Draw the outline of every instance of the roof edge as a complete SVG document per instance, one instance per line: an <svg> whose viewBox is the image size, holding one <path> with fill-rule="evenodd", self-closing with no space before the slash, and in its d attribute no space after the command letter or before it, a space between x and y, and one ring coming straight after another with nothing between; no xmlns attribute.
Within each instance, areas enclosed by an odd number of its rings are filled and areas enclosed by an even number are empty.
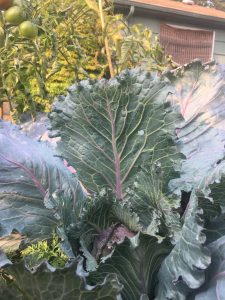
<svg viewBox="0 0 225 300"><path fill-rule="evenodd" d="M212 16L184 11L172 8L161 7L150 4L142 3L134 1L124 0L115 0L113 1L116 6L118 5L121 7L125 8L133 6L138 10L139 9L143 10L143 9L158 13L161 12L161 13L177 15L178 16L184 16L189 17L194 19L198 19L210 21L215 22L224 26L225 28L225 18Z"/></svg>

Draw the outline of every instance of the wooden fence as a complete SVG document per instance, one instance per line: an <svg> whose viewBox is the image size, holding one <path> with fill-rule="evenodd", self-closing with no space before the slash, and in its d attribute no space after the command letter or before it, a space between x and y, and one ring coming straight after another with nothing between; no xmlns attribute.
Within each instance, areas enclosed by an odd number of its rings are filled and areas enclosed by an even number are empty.
<svg viewBox="0 0 225 300"><path fill-rule="evenodd" d="M11 121L10 109L10 105L9 102L2 102L0 105L0 118L2 118L2 119L7 121Z"/></svg>

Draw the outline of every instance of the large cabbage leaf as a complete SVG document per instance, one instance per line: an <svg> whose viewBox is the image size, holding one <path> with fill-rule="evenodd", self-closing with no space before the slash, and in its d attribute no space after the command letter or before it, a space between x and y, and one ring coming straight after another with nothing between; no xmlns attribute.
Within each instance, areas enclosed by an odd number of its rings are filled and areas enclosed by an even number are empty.
<svg viewBox="0 0 225 300"><path fill-rule="evenodd" d="M31 271L25 266L23 261L17 264L9 265L6 269L7 273L13 277L15 284L12 284L0 291L0 297L5 300L9 299L28 300L30 299L35 300L45 299L54 300L86 300L101 299L114 300L118 299L122 286L118 281L116 275L107 275L100 284L96 285L95 287L87 286L85 281L85 277L79 275L79 264L75 261L66 266L62 269L55 269L46 262L43 263ZM14 291L13 299L11 293L7 290L13 288L14 288L13 293Z"/></svg>
<svg viewBox="0 0 225 300"><path fill-rule="evenodd" d="M138 213L139 223L142 227L142 231L152 236L156 236L160 241L166 237L170 237L171 241L175 243L179 237L181 226L179 210L181 202L180 198L169 194L163 193L163 174L160 166L155 166L153 165L148 171L146 170L140 173L137 179L137 181L134 187L130 189L130 202L133 210Z"/></svg>
<svg viewBox="0 0 225 300"><path fill-rule="evenodd" d="M187 121L192 120L198 115L205 111L203 109L208 109L214 100L218 100L222 104L221 99L218 99L218 97L222 97L224 83L225 69L223 65L219 65L214 62L203 64L200 60L196 59L190 63L180 67L173 71L168 72L166 76L171 82L174 88L174 92L171 96L171 100L176 103L180 105L182 114L186 122Z"/></svg>
<svg viewBox="0 0 225 300"><path fill-rule="evenodd" d="M37 142L33 141L22 134L13 126L0 121L0 236L8 236L15 230L24 235L31 241L39 239L48 239L56 227L63 222L65 227L74 221L81 213L85 195L76 176L70 173L60 160L54 157L51 151L48 147ZM61 195L60 201L56 202L54 207L50 205L52 203L51 199L56 198L55 194Z"/></svg>
<svg viewBox="0 0 225 300"><path fill-rule="evenodd" d="M207 271L207 279L206 283L197 294L194 299L197 300L220 300L225 299L225 236L224 236L209 245L208 246L212 256L212 262L208 270Z"/></svg>
<svg viewBox="0 0 225 300"><path fill-rule="evenodd" d="M127 239L121 244L116 247L111 257L100 263L97 271L90 273L89 282L94 283L101 282L104 277L109 273L116 273L120 282L124 285L124 289L122 291L122 298L125 300L136 300L141 298L144 299L153 299L154 291L157 281L157 274L161 263L170 250L170 246L166 243L158 243L156 238L145 235L141 233L140 235L132 238L131 240Z"/></svg>
<svg viewBox="0 0 225 300"><path fill-rule="evenodd" d="M9 300L16 300L20 299L21 300L17 294L17 292L16 288L12 285L7 285L4 281L3 279L2 282L0 278L0 299Z"/></svg>
<svg viewBox="0 0 225 300"><path fill-rule="evenodd" d="M208 186L204 185L204 189L201 189L201 193L199 197L199 203L204 211L204 217L206 221L205 227L208 231L207 236L209 240L215 240L222 236L224 232L224 223L223 218L225 211L225 159L219 164L217 165L211 173L204 177L207 178ZM211 233L209 238L209 230Z"/></svg>
<svg viewBox="0 0 225 300"><path fill-rule="evenodd" d="M178 69L174 72L166 74L174 87L174 91L171 95L170 99L172 103L179 104L185 121L182 126L177 126L177 143L179 151L184 154L186 158L182 164L181 171L181 178L172 180L170 184L171 189L180 193L181 190L191 191L193 187L202 190L206 196L209 194L208 185L220 179L220 173L217 169L223 160L225 155L225 97L224 89L225 77L225 72L224 67L212 63L204 65L199 61L193 61L193 62Z"/></svg>
<svg viewBox="0 0 225 300"><path fill-rule="evenodd" d="M206 221L205 226L205 230L207 238L207 243L211 243L220 238L224 236L225 236L225 214L221 214L220 216L212 218Z"/></svg>
<svg viewBox="0 0 225 300"><path fill-rule="evenodd" d="M168 181L172 178L176 178L175 170L178 166L181 158L173 142L175 135L175 125L180 119L180 115L167 101L167 96L172 90L168 80L140 70L123 71L118 77L109 80L93 81L89 80L81 82L71 87L66 97L60 97L54 107L50 117L52 126L51 136L61 136L61 141L58 148L58 155L66 158L77 171L81 180L89 191L100 192L103 187L108 187L115 193L117 198L123 198L126 194L127 187L134 184L141 166L147 163L151 165L155 164L160 165L164 174L162 188L166 191Z"/></svg>
<svg viewBox="0 0 225 300"><path fill-rule="evenodd" d="M199 288L205 281L205 272L211 261L210 253L203 245L206 239L203 232L204 224L200 216L203 212L198 207L198 199L194 192L193 192L185 212L183 225L180 238L169 255L164 260L160 268L158 276L159 280L158 290L156 300L186 300L188 295L191 291L191 289Z"/></svg>

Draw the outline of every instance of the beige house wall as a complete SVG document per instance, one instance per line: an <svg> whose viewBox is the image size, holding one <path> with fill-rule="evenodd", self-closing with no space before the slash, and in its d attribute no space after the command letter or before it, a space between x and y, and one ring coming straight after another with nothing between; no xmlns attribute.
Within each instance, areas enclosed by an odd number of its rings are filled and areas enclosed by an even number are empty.
<svg viewBox="0 0 225 300"><path fill-rule="evenodd" d="M184 23L180 23L174 22L171 18L171 22L165 21L162 19L155 19L150 17L144 16L135 16L137 15L133 16L129 19L129 23L130 25L135 24L142 24L145 26L150 28L153 33L153 35L158 35L160 31L160 25L161 23L172 24L180 26L183 26L191 28L196 28L208 30L211 30L215 32L215 36L213 48L213 57L217 62L225 64L225 30L214 29L214 28L204 26L205 24L201 27L197 27L191 24Z"/></svg>

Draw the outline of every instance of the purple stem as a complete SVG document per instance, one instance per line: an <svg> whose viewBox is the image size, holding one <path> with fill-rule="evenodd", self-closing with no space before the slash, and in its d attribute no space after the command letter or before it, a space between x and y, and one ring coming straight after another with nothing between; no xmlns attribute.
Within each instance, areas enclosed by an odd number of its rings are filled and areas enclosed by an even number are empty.
<svg viewBox="0 0 225 300"><path fill-rule="evenodd" d="M116 189L115 187L116 198L121 199L123 198L122 191L121 177L120 162L120 157L117 150L116 143L116 130L115 125L109 103L107 101L107 106L109 117L110 117L112 134L112 145L114 157L114 162L116 181Z"/></svg>

